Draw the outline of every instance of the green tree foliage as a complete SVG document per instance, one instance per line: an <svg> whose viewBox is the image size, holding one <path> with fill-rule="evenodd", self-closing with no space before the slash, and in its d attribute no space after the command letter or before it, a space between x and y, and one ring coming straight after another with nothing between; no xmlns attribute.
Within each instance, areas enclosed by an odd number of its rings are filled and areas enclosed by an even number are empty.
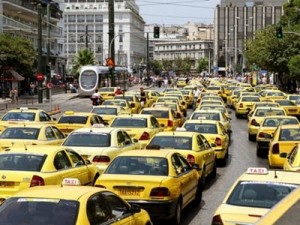
<svg viewBox="0 0 300 225"><path fill-rule="evenodd" d="M25 77L29 77L33 75L33 73L32 69L37 58L37 54L30 40L28 39L23 38L14 36L9 34L1 34L0 37L0 55L4 65L11 67L16 71L20 73L21 75Z"/></svg>
<svg viewBox="0 0 300 225"><path fill-rule="evenodd" d="M198 63L197 72L200 73L203 71L207 70L208 66L208 58L205 57L200 59L199 58Z"/></svg>
<svg viewBox="0 0 300 225"><path fill-rule="evenodd" d="M189 58L181 59L183 58L177 57L174 61L173 67L176 72L176 74L181 74L179 73L185 74L185 75L189 73L191 69L191 59Z"/></svg>
<svg viewBox="0 0 300 225"><path fill-rule="evenodd" d="M288 67L290 74L290 78L294 80L300 81L300 55L296 55L292 57L291 57L290 61L289 59Z"/></svg>
<svg viewBox="0 0 300 225"><path fill-rule="evenodd" d="M150 62L150 67L152 71L153 71L155 75L160 75L162 71L162 62L157 60L154 60Z"/></svg>
<svg viewBox="0 0 300 225"><path fill-rule="evenodd" d="M74 74L76 78L77 76L78 78L79 74L81 66L90 65L94 65L94 53L87 49L82 49L77 53L76 60L75 64L72 70L72 74Z"/></svg>

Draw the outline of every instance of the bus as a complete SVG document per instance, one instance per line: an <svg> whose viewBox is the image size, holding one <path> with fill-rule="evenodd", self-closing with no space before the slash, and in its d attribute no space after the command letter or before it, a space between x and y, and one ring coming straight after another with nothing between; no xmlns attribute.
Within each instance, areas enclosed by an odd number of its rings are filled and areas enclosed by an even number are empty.
<svg viewBox="0 0 300 225"><path fill-rule="evenodd" d="M78 95L81 96L90 96L94 93L96 89L98 89L102 87L107 87L111 86L111 83L110 70L108 66L97 66L91 65L89 66L83 66L81 67L78 81ZM129 76L128 69L125 67L115 67L114 69L115 87L120 87L120 89L124 90L128 90L129 86Z"/></svg>

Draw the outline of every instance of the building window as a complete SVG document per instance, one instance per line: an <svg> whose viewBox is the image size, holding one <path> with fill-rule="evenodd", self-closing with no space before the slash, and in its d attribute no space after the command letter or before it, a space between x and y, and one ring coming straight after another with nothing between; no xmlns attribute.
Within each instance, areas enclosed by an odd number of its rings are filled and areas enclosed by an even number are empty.
<svg viewBox="0 0 300 225"><path fill-rule="evenodd" d="M77 18L77 22L82 23L80 22L85 22L85 18L84 15L78 15Z"/></svg>
<svg viewBox="0 0 300 225"><path fill-rule="evenodd" d="M96 15L95 18L95 22L103 22L103 15Z"/></svg>

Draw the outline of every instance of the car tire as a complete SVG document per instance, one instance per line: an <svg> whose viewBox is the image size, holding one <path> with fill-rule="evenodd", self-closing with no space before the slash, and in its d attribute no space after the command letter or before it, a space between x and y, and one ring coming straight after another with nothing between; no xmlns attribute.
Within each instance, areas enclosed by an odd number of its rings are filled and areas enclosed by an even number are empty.
<svg viewBox="0 0 300 225"><path fill-rule="evenodd" d="M240 116L240 115L236 113L235 115L237 119L238 118L239 120Z"/></svg>
<svg viewBox="0 0 300 225"><path fill-rule="evenodd" d="M193 200L193 204L196 208L197 207L201 204L202 198L203 187L201 181L202 183L201 178L198 182L197 190L195 195L195 199Z"/></svg>
<svg viewBox="0 0 300 225"><path fill-rule="evenodd" d="M171 224L178 225L179 225L181 221L182 208L179 198L178 201L176 205L175 212L173 218L171 220Z"/></svg>
<svg viewBox="0 0 300 225"><path fill-rule="evenodd" d="M257 146L256 151L256 156L258 157L262 157L261 153L259 148Z"/></svg>
<svg viewBox="0 0 300 225"><path fill-rule="evenodd" d="M213 166L213 170L210 175L211 175L211 179L215 179L217 175L217 160L216 158Z"/></svg>
<svg viewBox="0 0 300 225"><path fill-rule="evenodd" d="M248 140L254 142L256 141L256 135L252 135L248 133Z"/></svg>

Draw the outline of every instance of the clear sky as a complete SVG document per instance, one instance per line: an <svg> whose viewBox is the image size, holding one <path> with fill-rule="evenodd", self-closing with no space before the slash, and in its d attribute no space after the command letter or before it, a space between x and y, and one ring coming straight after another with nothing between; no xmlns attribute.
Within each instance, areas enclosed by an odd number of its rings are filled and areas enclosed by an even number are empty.
<svg viewBox="0 0 300 225"><path fill-rule="evenodd" d="M177 25L182 25L188 22L188 21L193 22L213 23L214 11L216 5L220 3L220 0L166 0L135 0L140 9L140 15L143 17L146 24L154 24Z"/></svg>

